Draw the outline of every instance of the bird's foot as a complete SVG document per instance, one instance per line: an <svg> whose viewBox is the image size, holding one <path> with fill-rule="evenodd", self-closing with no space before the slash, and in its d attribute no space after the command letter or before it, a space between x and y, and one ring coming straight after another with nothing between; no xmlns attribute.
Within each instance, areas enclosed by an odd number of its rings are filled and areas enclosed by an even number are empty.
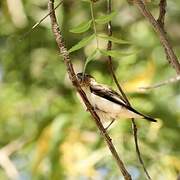
<svg viewBox="0 0 180 180"><path fill-rule="evenodd" d="M91 110L96 111L97 110L96 107L91 107L93 108L86 108L86 110L87 112Z"/></svg>
<svg viewBox="0 0 180 180"><path fill-rule="evenodd" d="M109 124L106 128L105 126L105 130L107 131L111 125L112 125L115 120L114 118Z"/></svg>

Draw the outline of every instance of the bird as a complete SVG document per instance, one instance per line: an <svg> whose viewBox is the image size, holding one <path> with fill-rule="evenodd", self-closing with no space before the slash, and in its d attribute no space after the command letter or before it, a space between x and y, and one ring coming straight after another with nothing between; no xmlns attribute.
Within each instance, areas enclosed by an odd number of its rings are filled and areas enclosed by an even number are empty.
<svg viewBox="0 0 180 180"><path fill-rule="evenodd" d="M142 113L138 111L128 104L126 102L119 93L112 89L106 85L98 83L93 76L83 73L78 73L76 74L79 84L86 95L95 112L96 112L100 119L100 120L104 122L111 121L111 123L107 126L109 127L116 119L121 118L133 118L137 119L138 118L147 120L152 122L156 122L157 120Z"/></svg>

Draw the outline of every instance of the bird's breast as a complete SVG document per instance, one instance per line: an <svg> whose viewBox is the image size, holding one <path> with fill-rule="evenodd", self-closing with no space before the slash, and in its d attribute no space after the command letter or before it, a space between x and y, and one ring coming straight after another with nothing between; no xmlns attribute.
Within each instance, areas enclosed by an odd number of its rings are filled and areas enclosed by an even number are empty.
<svg viewBox="0 0 180 180"><path fill-rule="evenodd" d="M114 113L114 114L118 113L122 110L122 106L121 106L102 97L96 95L92 93L89 95L89 99L91 103L93 106L98 108L98 109L108 113Z"/></svg>

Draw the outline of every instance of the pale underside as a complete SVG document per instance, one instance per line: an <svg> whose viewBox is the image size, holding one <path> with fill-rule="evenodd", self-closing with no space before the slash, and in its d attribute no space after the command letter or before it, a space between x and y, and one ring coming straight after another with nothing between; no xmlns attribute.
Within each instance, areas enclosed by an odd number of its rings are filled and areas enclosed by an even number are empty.
<svg viewBox="0 0 180 180"><path fill-rule="evenodd" d="M115 119L134 118L141 118L143 117L125 108L118 104L104 98L94 94L90 92L90 90L86 88L87 89L83 88L84 92L85 92L88 99L91 104L94 108L94 109L98 115L102 122L111 121ZM122 100L118 97L116 97L118 100L122 102ZM82 100L81 101L82 103Z"/></svg>

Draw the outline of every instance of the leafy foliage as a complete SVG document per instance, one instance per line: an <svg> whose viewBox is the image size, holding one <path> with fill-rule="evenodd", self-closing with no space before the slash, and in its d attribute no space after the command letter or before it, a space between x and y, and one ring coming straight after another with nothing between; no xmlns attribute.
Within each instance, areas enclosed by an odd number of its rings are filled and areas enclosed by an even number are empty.
<svg viewBox="0 0 180 180"><path fill-rule="evenodd" d="M92 41L95 36L93 33L92 35L91 35L87 37L86 37L80 41L76 44L70 49L69 50L68 52L71 53L78 50L82 48L88 44L91 42L89 41Z"/></svg>
<svg viewBox="0 0 180 180"><path fill-rule="evenodd" d="M89 21L85 22L84 22L75 27L71 29L70 28L70 32L75 33L82 33L88 30L91 26L92 20Z"/></svg>
<svg viewBox="0 0 180 180"><path fill-rule="evenodd" d="M99 51L98 49L95 49L87 58L85 62L84 69L83 71L84 73L89 62L95 59Z"/></svg>
<svg viewBox="0 0 180 180"><path fill-rule="evenodd" d="M100 16L100 17L95 19L95 22L98 24L105 24L112 20L117 14L117 12L113 12L107 15Z"/></svg>
<svg viewBox="0 0 180 180"><path fill-rule="evenodd" d="M14 147L14 151L9 157L10 161L17 171L20 179L119 179L121 175L103 142L91 118L79 102L73 89L67 78L66 70L57 49L51 30L49 21L45 21L36 29L25 37L23 36L31 26L47 13L47 1L18 1L21 5L14 6L6 0L0 2L1 17L0 22L0 91L0 148ZM113 1L114 12L109 15L99 16L104 12L105 1L97 1L94 5L95 19L91 17L89 4L81 1L68 1L62 6L56 10L65 41L71 55L72 61L77 71L85 70L95 77L98 82L115 87L109 74L106 59L107 54L113 56L114 67L118 78L135 108L148 115L158 118L158 123L151 124L143 120L137 120L139 133L140 147L147 167L153 179L176 179L180 168L180 146L179 142L180 100L180 85L176 83L148 91L140 91L139 87L146 86L165 80L175 75L174 71L167 62L164 52L154 31L133 6L129 6L125 1ZM137 158L133 141L130 120L119 119L109 131L109 132L124 162L135 179L145 179ZM172 44L179 57L179 23L180 1L173 0L168 5L168 20L166 24L167 31L171 36ZM113 37L108 37L105 30L106 23L112 19L113 31ZM4 166L1 163L0 179L10 179ZM153 12L157 12L158 2L154 1L148 5ZM108 40L113 41L113 51L107 51L106 49ZM130 51L132 45L139 51ZM93 30L95 21L97 33ZM16 174L10 173L16 180ZM18 143L23 145L17 146Z"/></svg>
<svg viewBox="0 0 180 180"><path fill-rule="evenodd" d="M99 37L106 40L111 41L114 43L121 44L130 44L130 42L116 37L113 36L101 35L101 34L97 36Z"/></svg>
<svg viewBox="0 0 180 180"><path fill-rule="evenodd" d="M103 55L110 56L114 58L120 58L124 56L127 56L135 54L135 52L121 52L118 50L100 50L100 51Z"/></svg>

